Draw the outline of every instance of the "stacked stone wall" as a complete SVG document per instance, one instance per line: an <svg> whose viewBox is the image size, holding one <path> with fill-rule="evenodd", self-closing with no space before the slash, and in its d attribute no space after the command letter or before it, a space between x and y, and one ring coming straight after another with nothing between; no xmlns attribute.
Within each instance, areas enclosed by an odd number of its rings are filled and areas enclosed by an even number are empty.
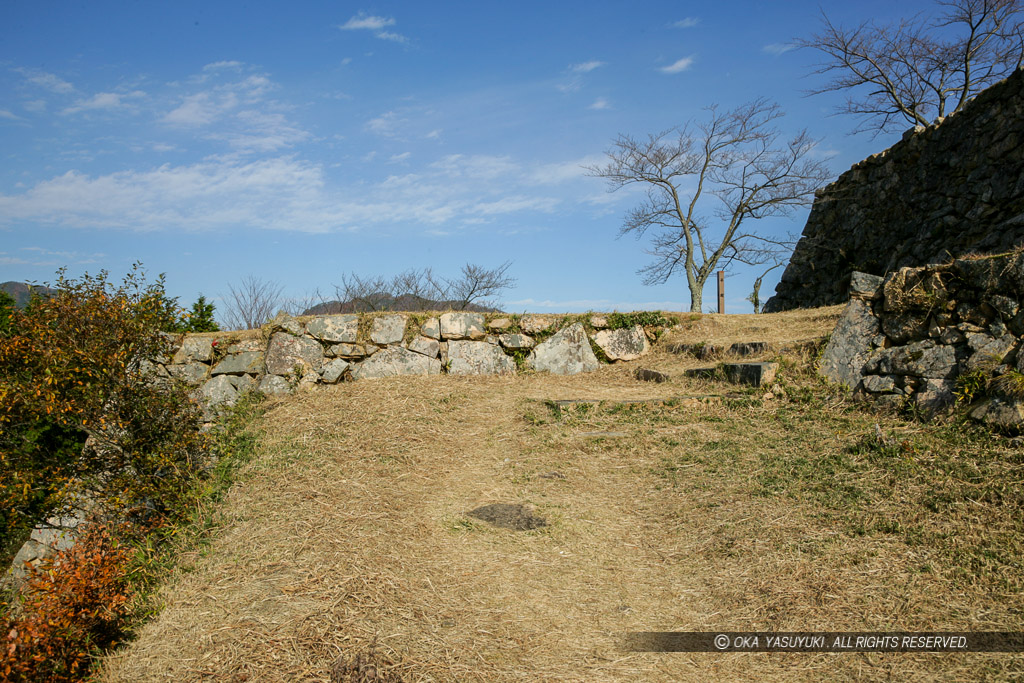
<svg viewBox="0 0 1024 683"><path fill-rule="evenodd" d="M766 303L765 312L836 304L845 301L853 271L882 276L900 268L942 263L970 253L999 253L1024 244L1024 72L1019 72L981 93L961 111L931 126L910 129L898 144L859 163L818 193L802 235L773 297Z"/></svg>
<svg viewBox="0 0 1024 683"><path fill-rule="evenodd" d="M467 375L510 374L522 369L563 375L596 370L600 363L633 360L647 353L662 327L634 325L610 330L608 315L567 316L545 315L499 316L476 313L448 313L429 316L411 313L369 314L324 315L305 319L281 317L261 329L258 337L240 339L241 333L187 335L173 339L172 356L152 365L150 370L156 377L177 378L195 387L209 418L219 405L232 405L246 390L257 389L266 394L288 393L301 386L402 375Z"/></svg>
<svg viewBox="0 0 1024 683"><path fill-rule="evenodd" d="M911 405L923 413L935 413L959 402L970 404L969 415L1000 427L1019 429L1024 421L1024 250L1006 254L956 259L943 265L901 269L883 278L855 272L851 279L850 300L824 352L819 369L829 379L847 385L858 398L894 406Z"/></svg>

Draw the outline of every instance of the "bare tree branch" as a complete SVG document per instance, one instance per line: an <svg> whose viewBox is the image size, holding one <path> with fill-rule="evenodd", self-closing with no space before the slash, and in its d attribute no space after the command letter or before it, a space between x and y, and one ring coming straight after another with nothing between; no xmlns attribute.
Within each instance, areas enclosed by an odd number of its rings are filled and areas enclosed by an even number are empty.
<svg viewBox="0 0 1024 683"><path fill-rule="evenodd" d="M927 125L934 119L960 110L975 94L1021 67L1024 56L1024 25L1020 22L1021 0L938 0L945 11L939 18L929 21L919 16L889 25L879 25L869 21L851 29L836 25L823 13L821 31L808 38L794 41L801 47L815 49L825 56L814 72L832 78L821 87L811 90L810 94L849 91L846 101L836 112L861 116L861 123L853 132L870 131L877 133L911 125Z"/></svg>
<svg viewBox="0 0 1024 683"><path fill-rule="evenodd" d="M736 263L752 265L770 262L780 253L792 249L793 242L767 238L745 228L747 221L790 213L794 208L811 203L814 192L832 175L823 162L810 157L815 142L804 130L786 142L772 125L784 115L778 105L762 97L726 113L709 106L709 120L647 137L645 141L621 134L608 152L609 164L587 167L588 174L608 180L611 192L631 184L647 185L647 198L627 214L619 235L632 234L639 238L650 231L652 263L639 271L645 284L661 284L680 271L685 274L691 297L691 311L701 311L703 287L715 270ZM713 206L713 221L704 213Z"/></svg>
<svg viewBox="0 0 1024 683"><path fill-rule="evenodd" d="M282 306L282 286L272 281L267 281L250 274L242 280L238 287L229 284L230 296L225 297L224 316L224 327L229 330L256 329L271 319Z"/></svg>
<svg viewBox="0 0 1024 683"><path fill-rule="evenodd" d="M468 263L461 268L461 277L450 279L438 276L429 268L408 270L390 278L382 276L364 277L354 274L343 274L341 285L335 287L338 306L355 311L403 310L412 311L422 311L440 308L445 309L465 310L471 305L493 308L499 303L494 299L500 292L515 285L516 280L507 274L512 262L506 262L497 267L490 269Z"/></svg>

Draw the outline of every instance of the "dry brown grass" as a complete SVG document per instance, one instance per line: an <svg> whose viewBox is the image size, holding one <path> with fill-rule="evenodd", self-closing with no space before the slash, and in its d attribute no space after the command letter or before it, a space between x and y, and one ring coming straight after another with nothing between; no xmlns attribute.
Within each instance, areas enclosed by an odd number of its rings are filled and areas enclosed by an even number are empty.
<svg viewBox="0 0 1024 683"><path fill-rule="evenodd" d="M331 681L376 641L375 667L388 680L427 681L931 680L1005 680L1024 671L1019 655L623 653L618 645L622 632L659 630L1024 630L1020 546L1006 539L1020 535L1020 498L988 499L977 491L935 515L919 503L946 479L923 479L949 455L931 429L890 416L865 415L821 390L796 364L783 368L790 402L751 397L712 404L616 405L613 400L725 393L731 386L679 379L658 386L633 380L629 364L575 377L397 378L324 387L274 402L260 425L259 453L225 503L222 525L207 552L165 586L160 597L167 606L128 648L107 659L101 681ZM874 451L850 455L849 448L878 422L886 433L916 442L917 469L876 465ZM530 504L549 521L544 528L519 532L489 527L464 513L494 501ZM1004 441L994 440L978 453L999 466L1000 481L1020 483L1022 470ZM1008 556L963 574L985 547L1005 549ZM546 400L602 398L610 403L554 410ZM682 361L664 353L642 361L655 368ZM901 519L907 534L894 533L883 523ZM801 387L818 398L800 403ZM861 489L871 500L845 497ZM807 315L807 327L824 324Z"/></svg>

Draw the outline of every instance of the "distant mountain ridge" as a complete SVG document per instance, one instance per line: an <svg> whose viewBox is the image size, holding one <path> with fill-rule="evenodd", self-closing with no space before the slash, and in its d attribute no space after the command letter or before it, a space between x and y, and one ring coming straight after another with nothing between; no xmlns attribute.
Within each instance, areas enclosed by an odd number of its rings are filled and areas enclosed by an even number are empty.
<svg viewBox="0 0 1024 683"><path fill-rule="evenodd" d="M8 281L0 284L0 289L10 295L15 300L17 308L25 308L30 300L33 292L42 296L48 296L58 291L52 288L36 285L31 285L22 282Z"/></svg>
<svg viewBox="0 0 1024 683"><path fill-rule="evenodd" d="M357 313L377 311L432 311L463 310L467 312L496 313L501 311L495 308L473 304L463 306L463 302L451 300L440 301L407 294L396 297L385 293L376 293L348 301L331 301L318 304L303 311L301 315L323 315L345 313Z"/></svg>

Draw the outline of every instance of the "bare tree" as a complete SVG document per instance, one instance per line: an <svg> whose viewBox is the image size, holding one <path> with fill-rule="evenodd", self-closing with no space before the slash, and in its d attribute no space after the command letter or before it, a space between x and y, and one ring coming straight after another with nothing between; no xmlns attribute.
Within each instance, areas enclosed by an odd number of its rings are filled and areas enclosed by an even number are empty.
<svg viewBox="0 0 1024 683"><path fill-rule="evenodd" d="M646 284L662 284L680 270L685 274L690 291L691 311L701 312L703 287L714 271L736 262L751 265L766 263L789 248L790 241L759 235L746 227L751 220L787 214L797 207L810 203L814 193L831 175L824 163L809 156L816 142L804 131L784 142L772 123L784 115L778 105L761 98L726 113L709 106L709 119L692 128L673 129L641 140L622 134L607 153L610 163L586 168L590 175L607 179L611 192L633 183L647 186L647 200L627 214L620 236L632 232L639 238L652 229L652 263L640 271ZM709 219L704 212L715 199L717 208Z"/></svg>
<svg viewBox="0 0 1024 683"><path fill-rule="evenodd" d="M224 327L229 330L256 329L268 321L281 309L283 301L282 296L283 287L275 282L267 281L252 275L245 277L237 287L229 285L230 296L225 297L224 316Z"/></svg>
<svg viewBox="0 0 1024 683"><path fill-rule="evenodd" d="M939 19L929 21L919 16L883 26L867 20L852 30L837 26L823 13L821 31L810 38L795 41L799 46L820 51L826 57L813 73L830 75L831 80L810 94L838 91L849 92L846 102L836 111L861 116L863 121L853 132L897 130L908 125L928 125L932 120L958 111L978 92L1020 68L1024 54L1024 28L1020 20L1021 0L941 0L937 3L947 9Z"/></svg>
<svg viewBox="0 0 1024 683"><path fill-rule="evenodd" d="M507 274L512 262L506 262L495 268L489 269L473 264L464 264L459 278L449 279L436 275L431 268L407 270L392 277L378 276L365 277L352 273L342 275L342 284L335 287L339 307L347 306L356 311L403 310L418 311L442 308L464 310L472 304L493 307L498 303L492 299L503 290L514 285L516 281Z"/></svg>
<svg viewBox="0 0 1024 683"><path fill-rule="evenodd" d="M784 265L785 261L779 261L765 270L760 276L755 279L751 295L747 296L747 300L752 303L755 314L761 313L762 308L760 298L760 291L764 277L773 270Z"/></svg>
<svg viewBox="0 0 1024 683"><path fill-rule="evenodd" d="M487 269L474 264L467 264L462 267L461 278L453 280L445 280L447 287L445 299L449 300L453 308L457 310L464 310L471 304L475 304L495 308L498 302L492 299L502 291L515 285L516 280L507 274L512 262L508 261L495 268Z"/></svg>

